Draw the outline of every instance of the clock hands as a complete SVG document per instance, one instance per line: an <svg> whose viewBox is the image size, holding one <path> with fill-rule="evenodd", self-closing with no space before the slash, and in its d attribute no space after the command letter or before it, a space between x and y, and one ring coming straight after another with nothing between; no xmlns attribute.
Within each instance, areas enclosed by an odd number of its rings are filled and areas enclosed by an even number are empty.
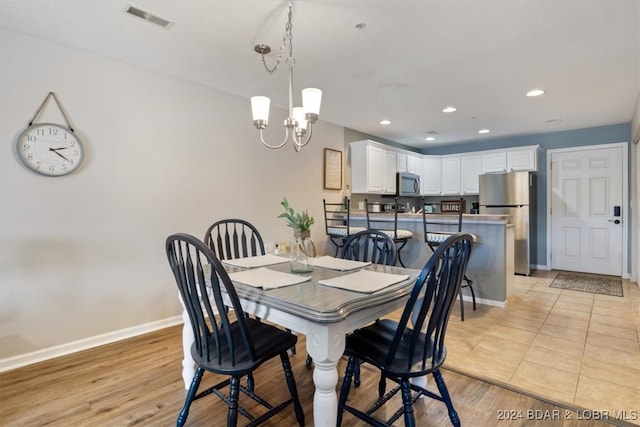
<svg viewBox="0 0 640 427"><path fill-rule="evenodd" d="M50 151L54 152L54 153L62 158L67 161L71 163L71 161L67 158L58 152L58 150L60 150L65 149L70 147L66 147L56 148L55 149L50 147L49 150Z"/></svg>

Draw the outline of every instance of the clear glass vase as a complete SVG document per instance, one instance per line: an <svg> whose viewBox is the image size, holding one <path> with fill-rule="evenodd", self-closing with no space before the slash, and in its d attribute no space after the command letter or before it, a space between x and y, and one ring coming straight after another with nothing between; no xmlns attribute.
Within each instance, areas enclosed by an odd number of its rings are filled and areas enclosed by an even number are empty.
<svg viewBox="0 0 640 427"><path fill-rule="evenodd" d="M311 272L313 268L308 259L316 256L316 251L314 243L310 237L310 230L301 231L297 230L294 233L294 239L291 243L290 252L290 261L291 271L295 273L306 273Z"/></svg>

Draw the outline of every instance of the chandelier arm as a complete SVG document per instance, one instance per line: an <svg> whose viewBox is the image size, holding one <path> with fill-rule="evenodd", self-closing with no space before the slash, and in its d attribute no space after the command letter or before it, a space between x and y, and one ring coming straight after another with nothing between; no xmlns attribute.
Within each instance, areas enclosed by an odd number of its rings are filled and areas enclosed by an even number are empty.
<svg viewBox="0 0 640 427"><path fill-rule="evenodd" d="M261 142L267 147L271 149L278 149L284 146L288 140L289 133L289 129L285 127L285 137L283 141L280 145L274 146L270 145L266 142L265 141L263 137L263 129L259 130ZM294 140L295 142L295 138L294 136Z"/></svg>

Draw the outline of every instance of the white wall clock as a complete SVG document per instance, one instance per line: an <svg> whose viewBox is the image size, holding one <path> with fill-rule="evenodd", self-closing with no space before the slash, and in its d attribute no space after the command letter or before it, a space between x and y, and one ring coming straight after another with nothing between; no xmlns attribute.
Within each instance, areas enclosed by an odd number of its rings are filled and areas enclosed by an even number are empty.
<svg viewBox="0 0 640 427"><path fill-rule="evenodd" d="M80 166L84 155L82 143L75 133L68 128L57 124L44 123L30 125L19 137L17 143L17 149L18 157L26 167L35 172L47 176L61 176L71 173Z"/></svg>
<svg viewBox="0 0 640 427"><path fill-rule="evenodd" d="M45 176L60 176L69 174L78 168L82 162L84 155L82 143L74 131L69 120L56 96L53 92L49 92L24 131L20 135L16 143L17 156L25 166L32 171ZM67 123L67 127L51 123L33 124L47 102L52 96Z"/></svg>

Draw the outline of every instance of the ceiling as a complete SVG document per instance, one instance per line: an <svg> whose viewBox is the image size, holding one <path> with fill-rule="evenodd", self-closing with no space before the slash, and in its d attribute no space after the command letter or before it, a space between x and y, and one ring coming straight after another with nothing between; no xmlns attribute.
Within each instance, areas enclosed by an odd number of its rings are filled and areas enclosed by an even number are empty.
<svg viewBox="0 0 640 427"><path fill-rule="evenodd" d="M462 0L458 1L350 0L300 0L294 2L293 41L296 64L294 74L294 102L299 104L299 89L310 86L324 90L320 119L419 149L484 139L549 132L631 122L640 91L640 0L547 1ZM254 95L267 95L276 106L287 107L287 74L284 66L273 75L267 74L253 45L263 42L272 46L271 65L280 47L287 18L288 0L270 1L171 0L91 1L0 0L0 26L158 71L249 98ZM168 30L123 12L129 4L173 22ZM528 98L524 93L537 87L546 91L542 97ZM453 105L458 111L445 115L442 108ZM390 126L379 125L381 119L391 120ZM490 134L478 135L480 129L490 129ZM424 141L431 134L436 141Z"/></svg>

